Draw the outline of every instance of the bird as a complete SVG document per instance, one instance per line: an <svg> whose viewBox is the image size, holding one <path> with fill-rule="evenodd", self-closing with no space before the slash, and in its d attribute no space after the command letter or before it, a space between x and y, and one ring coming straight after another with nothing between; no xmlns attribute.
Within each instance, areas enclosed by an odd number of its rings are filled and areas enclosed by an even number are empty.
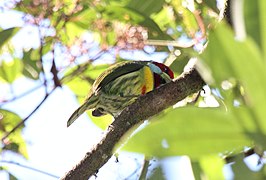
<svg viewBox="0 0 266 180"><path fill-rule="evenodd" d="M110 114L114 117L117 117L122 111L125 108L134 102L138 97L147 93L157 88L163 84L170 82L174 78L174 74L172 70L167 66L162 63L157 62L153 61L125 61L113 65L106 69L94 82L89 92L87 97L82 105L77 109L74 112L70 117L67 122L67 128L82 114L87 110L93 110L91 115L98 117L103 115Z"/></svg>

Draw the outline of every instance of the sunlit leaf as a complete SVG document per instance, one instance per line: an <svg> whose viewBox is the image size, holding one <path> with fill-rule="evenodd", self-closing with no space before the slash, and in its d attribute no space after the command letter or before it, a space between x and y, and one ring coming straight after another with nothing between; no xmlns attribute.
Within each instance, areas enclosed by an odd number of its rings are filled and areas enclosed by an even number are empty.
<svg viewBox="0 0 266 180"><path fill-rule="evenodd" d="M7 82L10 83L11 83L21 74L22 68L21 61L18 59L13 59L13 60L9 62L3 61L0 62L0 79L2 79Z"/></svg>
<svg viewBox="0 0 266 180"><path fill-rule="evenodd" d="M251 141L246 136L243 129L239 126L238 122L232 114L224 112L220 109L208 108L178 108L171 111L152 120L150 124L142 130L134 135L127 143L123 149L126 150L143 153L149 156L160 156L158 157L177 155L188 155L192 158L196 159L206 155L222 153L226 151L238 151L245 145L250 145Z"/></svg>
<svg viewBox="0 0 266 180"><path fill-rule="evenodd" d="M69 21L70 22L74 23L75 24L84 29L86 29L93 28L91 27L93 22L94 22L97 17L97 13L94 9L90 8L91 9L86 9L83 11L81 11L77 13L72 16L71 17Z"/></svg>
<svg viewBox="0 0 266 180"><path fill-rule="evenodd" d="M186 28L187 33L190 37L194 37L196 32L199 30L199 27L195 17L193 13L189 10L185 8L184 7L182 16L183 18L183 22Z"/></svg>
<svg viewBox="0 0 266 180"><path fill-rule="evenodd" d="M96 117L92 116L91 111L89 111L88 114L93 123L99 127L100 128L104 130L108 128L107 127L111 124L114 119L111 115L107 114L109 115L105 115L100 117Z"/></svg>
<svg viewBox="0 0 266 180"><path fill-rule="evenodd" d="M224 162L222 158L216 155L217 156L207 156L200 159L200 165L204 173L204 176L208 178L206 179L224 179L223 170L224 166Z"/></svg>
<svg viewBox="0 0 266 180"><path fill-rule="evenodd" d="M72 22L68 22L68 24L67 22L63 31L61 31L61 35L63 43L69 45L73 44L75 40L77 40L86 30L83 28Z"/></svg>

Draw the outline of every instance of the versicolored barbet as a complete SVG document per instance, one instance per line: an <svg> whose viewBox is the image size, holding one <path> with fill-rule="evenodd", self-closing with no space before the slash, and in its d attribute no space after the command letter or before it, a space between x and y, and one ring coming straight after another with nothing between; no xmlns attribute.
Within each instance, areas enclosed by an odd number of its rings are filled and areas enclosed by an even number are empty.
<svg viewBox="0 0 266 180"><path fill-rule="evenodd" d="M141 95L153 90L161 85L171 81L174 77L172 70L167 66L161 63L150 61L128 61L113 65L106 70L97 78L93 84L91 89L86 99L82 105L72 114L67 123L67 128L83 113L87 110L93 109L92 114L94 116L99 116L104 115L108 113L115 117L126 107L131 104Z"/></svg>

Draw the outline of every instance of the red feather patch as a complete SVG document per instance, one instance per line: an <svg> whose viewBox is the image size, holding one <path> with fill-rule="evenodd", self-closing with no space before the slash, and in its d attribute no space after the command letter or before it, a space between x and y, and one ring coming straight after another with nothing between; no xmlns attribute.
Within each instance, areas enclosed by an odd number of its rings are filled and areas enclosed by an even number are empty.
<svg viewBox="0 0 266 180"><path fill-rule="evenodd" d="M141 90L142 90L141 94L144 95L146 92L146 85L144 85Z"/></svg>

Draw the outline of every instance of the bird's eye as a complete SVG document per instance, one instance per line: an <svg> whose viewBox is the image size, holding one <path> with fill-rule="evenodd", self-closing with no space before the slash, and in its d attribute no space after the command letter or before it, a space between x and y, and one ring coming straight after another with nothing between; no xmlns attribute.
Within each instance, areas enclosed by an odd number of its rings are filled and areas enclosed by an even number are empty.
<svg viewBox="0 0 266 180"><path fill-rule="evenodd" d="M102 108L98 108L98 109L102 114L104 111L104 109Z"/></svg>

